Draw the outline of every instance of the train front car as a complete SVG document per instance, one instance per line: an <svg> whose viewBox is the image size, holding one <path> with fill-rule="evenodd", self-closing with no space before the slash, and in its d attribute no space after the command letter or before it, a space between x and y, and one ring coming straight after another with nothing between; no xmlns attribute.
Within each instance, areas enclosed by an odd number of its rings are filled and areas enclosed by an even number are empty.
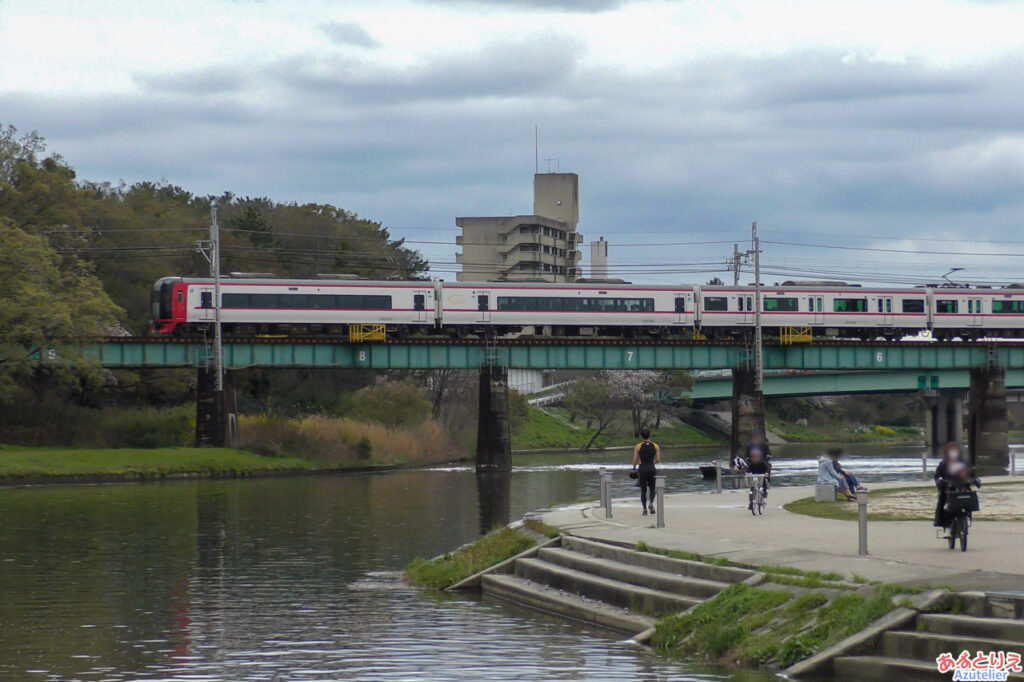
<svg viewBox="0 0 1024 682"><path fill-rule="evenodd" d="M443 330L452 335L514 335L519 334L559 337L590 336L679 336L692 333L695 316L695 288L691 286L646 286L606 283L547 284L541 283L445 283L441 286Z"/></svg>
<svg viewBox="0 0 1024 682"><path fill-rule="evenodd" d="M154 283L151 294L151 332L158 334L173 334L178 331L178 327L186 322L184 301L185 291L182 277L164 277Z"/></svg>
<svg viewBox="0 0 1024 682"><path fill-rule="evenodd" d="M402 282L322 279L314 280L281 280L266 278L223 278L220 283L220 317L224 333L236 336L269 337L337 336L348 333L356 325L383 325L387 332L403 335L422 330L432 330L436 324L435 285L431 282ZM164 315L163 299L166 281L174 279L170 320L159 319L154 322L154 332L189 336L209 333L215 320L214 283L212 279L165 278L154 286L154 299L160 298L160 306L154 305L154 312Z"/></svg>
<svg viewBox="0 0 1024 682"><path fill-rule="evenodd" d="M841 282L791 282L761 288L761 324L768 338L778 338L788 330L793 333L807 333L816 338L895 339L917 334L929 326L927 291L923 289L884 289L866 288ZM734 338L750 334L756 322L754 287L704 286L700 288L700 326L702 333L713 338Z"/></svg>

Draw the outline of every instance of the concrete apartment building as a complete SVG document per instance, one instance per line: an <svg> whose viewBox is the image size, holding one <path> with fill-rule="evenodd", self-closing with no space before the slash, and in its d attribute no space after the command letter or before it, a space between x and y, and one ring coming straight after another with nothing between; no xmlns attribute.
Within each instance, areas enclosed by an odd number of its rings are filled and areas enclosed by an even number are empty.
<svg viewBox="0 0 1024 682"><path fill-rule="evenodd" d="M576 231L579 219L579 177L573 173L544 173L534 175L534 206L532 215L492 217L458 217L455 224L462 229L462 235L455 238L462 251L456 254L456 263L462 265L457 281L520 281L573 282L582 276L580 262L582 255L579 249L583 236Z"/></svg>

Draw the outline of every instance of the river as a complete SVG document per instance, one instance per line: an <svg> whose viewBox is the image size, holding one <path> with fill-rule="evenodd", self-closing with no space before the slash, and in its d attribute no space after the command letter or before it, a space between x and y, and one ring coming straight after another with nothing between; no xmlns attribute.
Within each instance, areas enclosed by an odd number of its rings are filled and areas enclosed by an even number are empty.
<svg viewBox="0 0 1024 682"><path fill-rule="evenodd" d="M767 680L765 673L735 673L666 660L609 633L486 600L425 594L402 584L400 569L415 556L433 556L475 539L483 529L521 517L525 511L597 496L596 466L626 460L629 454L518 456L512 475L479 478L467 467L446 467L369 475L111 485L21 487L0 490L0 680L593 680ZM865 446L848 463L866 481L920 476L920 449ZM694 466L724 455L716 450L696 449L665 455L669 490L707 488ZM781 446L776 451L777 484L810 482L814 477L813 447ZM632 493L624 471L617 478L615 494Z"/></svg>

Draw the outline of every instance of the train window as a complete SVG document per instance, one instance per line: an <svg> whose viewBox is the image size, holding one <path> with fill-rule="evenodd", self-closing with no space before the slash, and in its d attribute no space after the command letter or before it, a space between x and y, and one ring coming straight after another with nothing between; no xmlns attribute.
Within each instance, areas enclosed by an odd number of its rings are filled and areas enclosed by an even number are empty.
<svg viewBox="0 0 1024 682"><path fill-rule="evenodd" d="M595 298L545 297L513 297L499 296L497 300L498 311L505 311L579 312L583 311L602 312L654 312L654 299Z"/></svg>
<svg viewBox="0 0 1024 682"><path fill-rule="evenodd" d="M705 297L704 302L704 311L728 311L728 299L725 297Z"/></svg>
<svg viewBox="0 0 1024 682"><path fill-rule="evenodd" d="M863 298L835 298L833 301L833 312L867 312L867 299Z"/></svg>
<svg viewBox="0 0 1024 682"><path fill-rule="evenodd" d="M213 293L209 291L203 291L200 295L200 307L206 309L213 308Z"/></svg>
<svg viewBox="0 0 1024 682"><path fill-rule="evenodd" d="M391 295L360 295L356 294L346 295L314 294L240 294L232 293L222 295L222 305L226 308L289 309L333 310L338 309L375 310L390 310L392 306Z"/></svg>
<svg viewBox="0 0 1024 682"><path fill-rule="evenodd" d="M817 297L816 300L817 312L823 312L823 297Z"/></svg>
<svg viewBox="0 0 1024 682"><path fill-rule="evenodd" d="M684 298L677 297L675 300L675 313L686 313L686 308L685 304L686 302Z"/></svg>
<svg viewBox="0 0 1024 682"><path fill-rule="evenodd" d="M904 299L902 302L902 312L907 313L925 313L925 303L924 299Z"/></svg>
<svg viewBox="0 0 1024 682"><path fill-rule="evenodd" d="M489 295L478 295L478 310L482 312L489 310Z"/></svg>
<svg viewBox="0 0 1024 682"><path fill-rule="evenodd" d="M419 311L425 310L425 296L422 294L414 294L414 310Z"/></svg>
<svg viewBox="0 0 1024 682"><path fill-rule="evenodd" d="M766 297L764 300L764 311L795 312L799 311L798 298L770 298Z"/></svg>
<svg viewBox="0 0 1024 682"><path fill-rule="evenodd" d="M954 314L958 312L958 300L945 299L945 300L940 299L936 301L936 312L942 314Z"/></svg>
<svg viewBox="0 0 1024 682"><path fill-rule="evenodd" d="M887 313L891 313L893 312L892 307L892 299L890 298L886 298L886 308L885 312Z"/></svg>
<svg viewBox="0 0 1024 682"><path fill-rule="evenodd" d="M744 297L740 296L739 298L738 296L738 310L742 312L743 310L744 312Z"/></svg>
<svg viewBox="0 0 1024 682"><path fill-rule="evenodd" d="M1024 314L1024 301L1016 300L992 300L992 312L1002 314Z"/></svg>
<svg viewBox="0 0 1024 682"><path fill-rule="evenodd" d="M974 300L969 298L968 303L968 313L970 314L974 314Z"/></svg>
<svg viewBox="0 0 1024 682"><path fill-rule="evenodd" d="M178 303L182 303L184 301L184 297L183 292L179 291L178 291L176 296L177 300Z"/></svg>

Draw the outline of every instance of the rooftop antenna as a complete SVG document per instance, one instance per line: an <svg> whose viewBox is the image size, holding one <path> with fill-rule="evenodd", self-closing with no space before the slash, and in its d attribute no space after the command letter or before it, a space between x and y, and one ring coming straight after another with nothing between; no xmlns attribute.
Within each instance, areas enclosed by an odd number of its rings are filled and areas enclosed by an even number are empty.
<svg viewBox="0 0 1024 682"><path fill-rule="evenodd" d="M557 159L553 157L548 157L544 160L547 162L547 173L552 173L551 167L553 161L557 161Z"/></svg>
<svg viewBox="0 0 1024 682"><path fill-rule="evenodd" d="M955 284L949 279L948 275L952 274L956 272L961 271L965 269L964 267L953 267L947 272L941 276L943 280L945 280L948 285L952 286Z"/></svg>

